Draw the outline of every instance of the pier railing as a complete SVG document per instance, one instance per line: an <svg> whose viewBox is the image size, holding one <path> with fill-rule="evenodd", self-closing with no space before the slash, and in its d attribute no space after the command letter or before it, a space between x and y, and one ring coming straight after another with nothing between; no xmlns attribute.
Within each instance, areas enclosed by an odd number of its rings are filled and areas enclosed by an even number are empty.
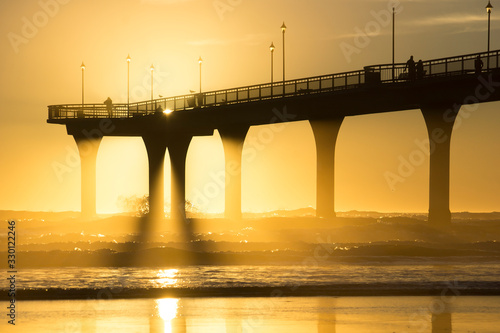
<svg viewBox="0 0 500 333"><path fill-rule="evenodd" d="M415 80L422 80L442 76L469 75L476 73L475 61L479 55L483 63L482 73L499 67L499 60L500 50L424 61L423 70L419 76L414 78L410 77L405 63L368 66L361 70L299 79L214 91L158 99L128 104L113 104L111 108L103 104L84 104L56 105L49 106L49 120L76 118L121 118L138 117L157 113L178 111L244 103L274 99L279 99L296 96L318 94L357 88L368 85L405 83Z"/></svg>

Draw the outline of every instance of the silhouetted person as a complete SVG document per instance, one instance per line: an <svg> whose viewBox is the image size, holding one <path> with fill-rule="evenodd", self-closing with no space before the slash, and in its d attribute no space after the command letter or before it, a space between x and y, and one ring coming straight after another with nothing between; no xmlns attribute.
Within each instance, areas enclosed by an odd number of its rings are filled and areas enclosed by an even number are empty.
<svg viewBox="0 0 500 333"><path fill-rule="evenodd" d="M475 60L475 73L476 75L480 75L482 71L483 65L484 65L482 60L481 59L480 55L478 55Z"/></svg>
<svg viewBox="0 0 500 333"><path fill-rule="evenodd" d="M162 106L158 106L155 110L154 114L157 115L162 115L164 110L163 110Z"/></svg>
<svg viewBox="0 0 500 333"><path fill-rule="evenodd" d="M416 66L416 69L417 79L423 79L425 73L424 72L424 68L423 61L421 60L419 60Z"/></svg>
<svg viewBox="0 0 500 333"><path fill-rule="evenodd" d="M406 65L405 70L408 69L408 79L411 80L415 80L416 74L415 62L413 58L413 56L412 55L408 61L407 61Z"/></svg>
<svg viewBox="0 0 500 333"><path fill-rule="evenodd" d="M110 97L108 97L104 102L104 103L106 106L107 111L110 119L111 117L112 119L112 101Z"/></svg>
<svg viewBox="0 0 500 333"><path fill-rule="evenodd" d="M196 96L197 105L198 107L202 107L203 106L204 94L202 93L198 93Z"/></svg>

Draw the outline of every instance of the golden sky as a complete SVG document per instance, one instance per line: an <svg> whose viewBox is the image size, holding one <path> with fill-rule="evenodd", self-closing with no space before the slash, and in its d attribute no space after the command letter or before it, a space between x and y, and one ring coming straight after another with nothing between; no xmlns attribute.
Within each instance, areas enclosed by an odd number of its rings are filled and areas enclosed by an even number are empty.
<svg viewBox="0 0 500 333"><path fill-rule="evenodd" d="M393 1L377 0L312 0L308 1L262 0L25 0L0 2L0 157L0 209L56 211L80 209L80 169L75 155L76 145L63 126L46 124L47 105L81 102L81 61L85 62L85 99L87 103L102 103L109 95L115 103L126 102L127 54L131 56L131 102L150 99L150 64L155 66L155 97L185 94L198 88L198 57L203 56L203 90L213 90L268 82L270 78L269 44L275 44L275 78L281 78L281 23L286 22L287 79L319 75L360 69L364 66L391 62L391 26L387 16ZM397 172L401 160L420 148L415 142L426 138L425 124L419 110L348 118L342 126L337 144L336 207L338 211L361 210L425 212L428 208L428 159L403 182L390 187L383 175L387 172ZM307 122L286 124L280 131L269 132L266 126L252 128L247 139L243 164L243 211L264 211L276 209L291 209L315 205L315 150L312 132ZM418 59L428 59L486 51L486 1L454 0L441 1L407 0L398 3L396 61L403 62L412 54ZM497 103L482 104L456 127L452 142L451 211L500 211L500 115ZM144 147L140 138L104 138L99 152L97 171L97 209L99 213L118 212L118 196L147 194L147 161ZM187 196L204 211L221 212L224 208L224 192L219 175L224 169L223 148L216 132L213 137L195 138L188 154ZM500 47L500 4L493 1L491 49ZM54 165L68 166L65 174L55 172ZM357 52L346 54L346 44L355 47ZM169 190L169 167L166 163L166 185ZM369 29L368 38L358 37Z"/></svg>

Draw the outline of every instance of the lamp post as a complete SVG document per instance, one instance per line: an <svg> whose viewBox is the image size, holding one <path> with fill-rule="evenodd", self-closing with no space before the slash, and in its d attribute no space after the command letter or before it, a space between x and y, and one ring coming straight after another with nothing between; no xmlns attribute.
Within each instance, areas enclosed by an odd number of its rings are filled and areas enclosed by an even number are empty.
<svg viewBox="0 0 500 333"><path fill-rule="evenodd" d="M84 79L85 65L83 61L82 62L81 66L82 74L82 109L84 105Z"/></svg>
<svg viewBox="0 0 500 333"><path fill-rule="evenodd" d="M126 59L127 63L127 110L129 109L130 99L129 85L130 71L130 64L131 58L129 54Z"/></svg>
<svg viewBox="0 0 500 333"><path fill-rule="evenodd" d="M486 8L488 15L488 34L487 49L488 53L487 58L487 67L489 71L489 61L490 43L490 24L491 12L493 7L490 2L489 0Z"/></svg>
<svg viewBox="0 0 500 333"><path fill-rule="evenodd" d="M493 7L489 1L486 7L486 8L488 15L488 45L487 49L489 53L490 50L490 28L491 16L491 12Z"/></svg>
<svg viewBox="0 0 500 333"><path fill-rule="evenodd" d="M270 45L271 59L271 97L273 94L273 82L274 64L274 53L275 47L273 43Z"/></svg>
<svg viewBox="0 0 500 333"><path fill-rule="evenodd" d="M283 22L282 27L281 25L283 43L283 94L285 94L285 36L286 28L287 28L284 22Z"/></svg>
<svg viewBox="0 0 500 333"><path fill-rule="evenodd" d="M270 45L271 59L271 85L273 82L273 78L274 64L273 66L274 62L274 53L275 47L273 43Z"/></svg>
<svg viewBox="0 0 500 333"><path fill-rule="evenodd" d="M153 63L150 68L151 74L151 102L153 103L154 98L153 91L153 84L154 82L153 77L154 69L155 69L153 65Z"/></svg>
<svg viewBox="0 0 500 333"><path fill-rule="evenodd" d="M199 68L200 82L200 87L199 89L201 94L202 90L202 64L203 60L200 55L198 60L199 64Z"/></svg>
<svg viewBox="0 0 500 333"><path fill-rule="evenodd" d="M395 77L395 7L393 7L392 18L392 60L392 78L394 81Z"/></svg>

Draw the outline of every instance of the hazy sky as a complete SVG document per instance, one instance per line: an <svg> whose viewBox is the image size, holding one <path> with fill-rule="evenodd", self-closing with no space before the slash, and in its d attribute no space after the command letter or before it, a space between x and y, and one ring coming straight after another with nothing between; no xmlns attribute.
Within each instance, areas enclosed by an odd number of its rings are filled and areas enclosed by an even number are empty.
<svg viewBox="0 0 500 333"><path fill-rule="evenodd" d="M47 105L81 102L81 61L86 62L85 93L87 103L101 103L109 96L116 102L126 102L127 54L131 56L131 102L148 99L150 95L149 66L155 65L155 97L183 94L198 88L198 57L203 56L203 90L213 90L267 82L271 79L269 46L273 41L276 47L275 77L281 77L281 25L284 20L287 26L287 78L298 78L359 69L367 65L391 62L391 27L387 15L393 2L382 0L312 0L308 1L250 0L6 0L0 2L0 157L0 209L58 211L80 209L80 172L74 140L66 134L64 126L46 124ZM387 172L397 172L400 161L421 148L414 142L426 139L425 124L419 110L349 118L344 121L337 144L336 207L338 211L364 210L426 212L428 208L428 160L423 161L405 181L391 188L383 175ZM281 131L271 131L267 126L251 128L245 147L247 153L243 163L243 211L262 211L284 208L291 209L315 205L315 147L309 123L287 124ZM486 0L406 1L398 4L396 61L403 62L412 54L419 60L485 51L487 38ZM497 102L481 105L457 126L452 142L451 211L500 211L500 115ZM118 197L147 194L147 158L140 138L104 138L98 155L97 184L97 210L102 213L118 211ZM224 169L223 151L219 136L216 132L213 137L196 138L191 145L188 157L187 195L204 211L221 212L224 208L224 192L220 176ZM492 0L492 50L500 47L500 3ZM166 163L166 189L170 188L169 167ZM64 175L54 170L60 165L66 166ZM351 53L344 52L348 45L357 49ZM358 38L367 28L369 37Z"/></svg>

